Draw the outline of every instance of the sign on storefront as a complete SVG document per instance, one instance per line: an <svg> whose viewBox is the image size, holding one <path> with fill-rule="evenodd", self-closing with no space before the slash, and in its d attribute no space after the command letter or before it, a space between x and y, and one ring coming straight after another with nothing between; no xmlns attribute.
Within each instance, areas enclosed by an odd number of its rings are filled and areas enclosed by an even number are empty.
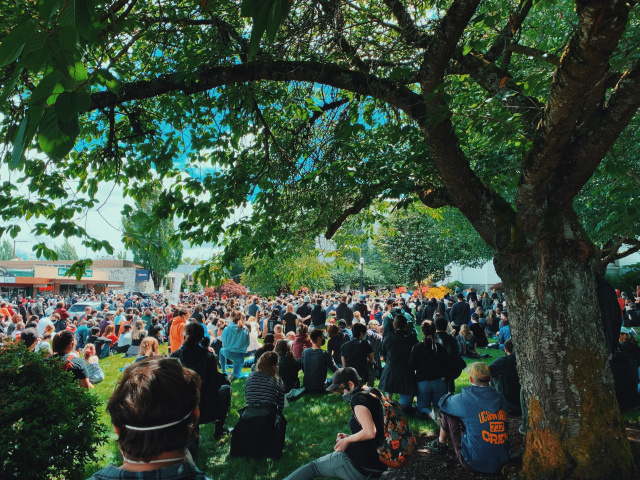
<svg viewBox="0 0 640 480"><path fill-rule="evenodd" d="M58 268L57 275L60 276L65 276L65 275L69 269L70 268ZM91 270L86 270L82 278L89 278L93 277L93 271Z"/></svg>

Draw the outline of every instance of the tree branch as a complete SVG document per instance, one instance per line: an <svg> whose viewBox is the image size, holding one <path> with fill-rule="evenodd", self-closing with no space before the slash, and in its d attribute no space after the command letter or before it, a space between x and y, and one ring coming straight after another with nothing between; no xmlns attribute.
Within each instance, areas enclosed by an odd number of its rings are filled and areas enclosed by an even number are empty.
<svg viewBox="0 0 640 480"><path fill-rule="evenodd" d="M522 0L516 12L509 15L509 19L507 23L503 28L500 34L488 51L486 52L485 57L489 62L493 63L503 52L510 43L513 38L515 33L519 31L524 21L528 15L533 5L533 0Z"/></svg>
<svg viewBox="0 0 640 480"><path fill-rule="evenodd" d="M422 86L425 93L433 91L442 81L443 76L460 38L474 13L480 0L454 0L435 33L430 40L429 45L424 54L420 73Z"/></svg>
<svg viewBox="0 0 640 480"><path fill-rule="evenodd" d="M523 55L535 58L539 58L548 63L555 66L560 66L560 60L557 56L535 48L517 44L511 44L506 47L506 50Z"/></svg>
<svg viewBox="0 0 640 480"><path fill-rule="evenodd" d="M605 106L598 113L596 121L592 121L589 129L573 141L560 179L558 183L558 192L566 198L573 198L581 189L593 174L606 154L629 123L640 107L640 60L636 60L630 68L623 74Z"/></svg>
<svg viewBox="0 0 640 480"><path fill-rule="evenodd" d="M397 20L402 35L409 44L419 48L424 48L428 46L429 37L417 27L413 19L400 0L384 0L385 5L387 6Z"/></svg>
<svg viewBox="0 0 640 480"><path fill-rule="evenodd" d="M548 186L563 167L562 163L566 158L566 150L582 112L593 110L594 90L600 90L595 96L600 102L604 97L604 79L609 68L609 58L616 48L626 26L631 5L622 1L597 0L589 2L577 2L577 11L579 18L578 26L565 51L554 77L542 120L538 127L533 147L523 163L523 172L517 199L517 209L528 226L536 229L549 207ZM570 208L572 197L561 197L554 191L554 206Z"/></svg>
<svg viewBox="0 0 640 480"><path fill-rule="evenodd" d="M302 81L327 85L383 100L401 110L414 119L424 116L426 111L422 97L404 86L371 74L350 70L334 64L326 64L318 62L292 61L282 61L262 62L258 61L229 66L204 67L186 80L184 72L162 75L150 80L137 81L123 84L118 94L103 91L92 94L92 102L90 110L101 109L134 100L152 98L173 92L181 92L190 95L228 84L251 82L263 80L278 81Z"/></svg>

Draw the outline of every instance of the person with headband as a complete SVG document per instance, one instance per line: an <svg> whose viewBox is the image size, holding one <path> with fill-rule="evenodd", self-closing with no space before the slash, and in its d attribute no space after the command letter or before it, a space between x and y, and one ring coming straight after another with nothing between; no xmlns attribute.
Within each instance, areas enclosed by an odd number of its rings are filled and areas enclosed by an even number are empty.
<svg viewBox="0 0 640 480"><path fill-rule="evenodd" d="M89 480L169 479L184 479L209 480L207 476L195 467L187 447L195 438L200 413L198 408L201 382L198 374L173 359L151 358L133 364L125 370L107 405L114 431L118 436L118 444L123 460L122 466L118 467L112 464L95 473Z"/></svg>

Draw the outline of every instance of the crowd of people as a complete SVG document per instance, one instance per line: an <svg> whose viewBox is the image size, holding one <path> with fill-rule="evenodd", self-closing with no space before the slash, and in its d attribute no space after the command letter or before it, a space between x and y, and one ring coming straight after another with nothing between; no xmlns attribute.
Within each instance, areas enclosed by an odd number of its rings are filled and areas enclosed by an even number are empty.
<svg viewBox="0 0 640 480"><path fill-rule="evenodd" d="M387 468L376 460L376 446L385 427L375 400L370 394L374 382L389 400L396 397L405 415L440 423L440 435L427 448L436 453L446 452L450 441L461 465L472 472L494 473L509 459L508 417L526 412L516 367L516 350L511 338L506 300L499 292L456 291L442 299L419 299L414 296L381 292L362 294L332 293L222 299L185 293L175 305L164 294L142 296L118 294L26 298L0 304L0 342L20 341L33 351L43 351L47 361L61 361L83 388L90 388L106 378L99 361L115 353L135 358L120 380L108 406L118 436L125 470L165 468L193 474L195 467L182 465L197 450L199 425L215 423L215 439L231 434L231 456L280 458L285 445L287 421L284 414L285 404L301 396L338 391L352 407L351 434L338 434L334 452L291 473L292 479L332 476L357 480L379 477ZM619 402L623 408L638 406L638 367L640 352L633 328L640 325L638 302L618 294L622 326L619 343L610 356ZM464 359L481 358L477 348L500 348L506 353L490 364L474 362L469 370L471 385L455 396L455 381L466 366ZM225 425L231 402L231 382L244 377L246 405L234 430ZM158 392L158 385L168 389L165 398L134 412L129 401L145 388ZM195 394L192 399L172 400L174 386L182 383ZM83 315L69 315L68 310L74 303L99 302L101 308L86 308ZM167 440L155 448L143 441L151 430ZM112 465L93 477L97 479L117 478ZM179 362L162 361L159 346L166 343L169 357ZM492 419L489 432L482 416Z"/></svg>

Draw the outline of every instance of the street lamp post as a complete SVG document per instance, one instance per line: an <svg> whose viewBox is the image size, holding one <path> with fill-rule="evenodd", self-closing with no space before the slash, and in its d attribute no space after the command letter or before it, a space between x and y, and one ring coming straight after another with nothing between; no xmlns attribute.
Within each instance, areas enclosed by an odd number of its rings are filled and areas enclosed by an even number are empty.
<svg viewBox="0 0 640 480"><path fill-rule="evenodd" d="M363 275L364 257L360 257L360 290L363 295L364 292Z"/></svg>

